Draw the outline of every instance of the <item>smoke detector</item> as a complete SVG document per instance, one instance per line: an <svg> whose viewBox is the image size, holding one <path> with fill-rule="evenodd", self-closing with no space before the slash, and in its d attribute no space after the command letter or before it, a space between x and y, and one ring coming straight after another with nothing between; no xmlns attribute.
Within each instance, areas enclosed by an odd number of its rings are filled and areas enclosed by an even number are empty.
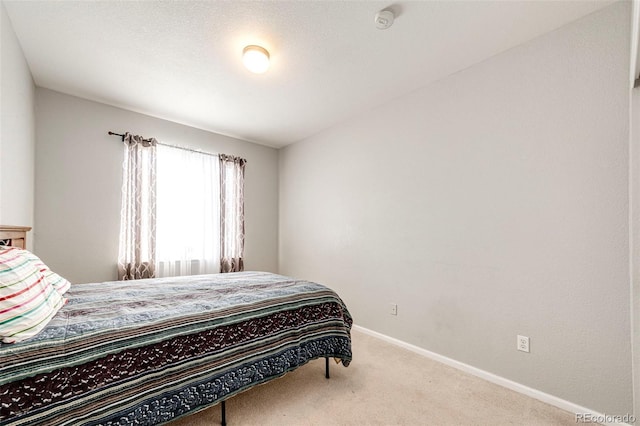
<svg viewBox="0 0 640 426"><path fill-rule="evenodd" d="M392 11L388 10L383 10L376 13L375 18L375 24L378 29L387 29L393 24L394 20L394 15Z"/></svg>

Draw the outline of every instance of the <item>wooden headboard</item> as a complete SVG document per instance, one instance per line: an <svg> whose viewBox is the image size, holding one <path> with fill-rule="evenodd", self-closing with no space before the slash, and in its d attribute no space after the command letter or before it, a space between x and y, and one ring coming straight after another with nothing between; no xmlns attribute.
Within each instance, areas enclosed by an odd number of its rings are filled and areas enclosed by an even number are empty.
<svg viewBox="0 0 640 426"><path fill-rule="evenodd" d="M0 225L0 241L1 245L7 245L15 247L26 248L26 233L31 230L31 227L18 226Z"/></svg>

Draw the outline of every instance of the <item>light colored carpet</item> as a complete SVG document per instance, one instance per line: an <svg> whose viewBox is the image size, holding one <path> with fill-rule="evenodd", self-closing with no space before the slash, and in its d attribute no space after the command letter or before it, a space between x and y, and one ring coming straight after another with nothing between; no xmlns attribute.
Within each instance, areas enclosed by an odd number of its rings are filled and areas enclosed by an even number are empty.
<svg viewBox="0 0 640 426"><path fill-rule="evenodd" d="M313 361L281 378L251 389L226 401L227 425L480 425L575 425L575 415L447 366L357 331L352 331L353 345L353 362L346 368L331 361L331 379L324 379L324 359ZM220 404L172 422L170 426L208 426L220 424L221 415Z"/></svg>

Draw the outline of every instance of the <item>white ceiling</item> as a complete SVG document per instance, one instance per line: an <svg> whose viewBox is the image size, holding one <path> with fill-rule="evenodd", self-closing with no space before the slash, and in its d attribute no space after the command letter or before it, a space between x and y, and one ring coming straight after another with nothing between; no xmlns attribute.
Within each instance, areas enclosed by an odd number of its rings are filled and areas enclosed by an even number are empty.
<svg viewBox="0 0 640 426"><path fill-rule="evenodd" d="M607 5L612 1L398 1L190 1L27 1L3 0L35 80L39 86L278 148L305 138L356 115L561 26ZM242 68L241 51L247 44L260 44L271 52L272 64L267 74L255 75ZM396 21L389 30L379 30L374 26L374 13L388 7L396 13Z"/></svg>

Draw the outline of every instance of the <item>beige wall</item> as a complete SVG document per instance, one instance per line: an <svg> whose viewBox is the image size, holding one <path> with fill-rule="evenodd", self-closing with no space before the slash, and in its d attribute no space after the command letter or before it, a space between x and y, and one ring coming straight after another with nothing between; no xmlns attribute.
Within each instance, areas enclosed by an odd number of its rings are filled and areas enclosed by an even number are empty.
<svg viewBox="0 0 640 426"><path fill-rule="evenodd" d="M630 123L631 127L630 138L630 195L631 259L631 270L632 284L631 295L632 317L632 341L634 384L634 411L636 418L640 418L640 259L640 220L640 86L631 90L630 97ZM631 36L631 44L630 83L632 87L640 73L640 0L633 0L633 8L631 20L632 31Z"/></svg>
<svg viewBox="0 0 640 426"><path fill-rule="evenodd" d="M632 324L632 331L634 378L634 410L636 417L640 418L640 259L640 224L640 88L632 89L631 98L631 136L630 140L631 158L631 212L630 216L632 233L631 268L633 283L631 303L633 311Z"/></svg>
<svg viewBox="0 0 640 426"><path fill-rule="evenodd" d="M608 414L624 414L632 411L628 198L629 126L628 78L630 2L621 2L428 86L281 151L280 160L280 272L325 283L341 293L358 324L585 407ZM516 334L530 336L531 354L516 351ZM398 316L389 315L390 303L398 303Z"/></svg>
<svg viewBox="0 0 640 426"><path fill-rule="evenodd" d="M123 147L119 139L106 134L110 130L120 133L127 131L155 138L162 142L240 156L248 160L245 179L246 260L245 267L249 269L272 271L277 270L277 217L278 211L277 150L117 108L44 89L38 88L36 92L36 128L37 132L36 167L36 253L54 270L76 283L101 281L115 279L118 250L118 239L120 218Z"/></svg>
<svg viewBox="0 0 640 426"><path fill-rule="evenodd" d="M34 148L35 144L34 127L34 96L35 88L30 71L7 14L4 5L0 2L0 91L1 95L0 104L0 224L13 225L34 226ZM30 249L33 245L33 238L29 235L28 244Z"/></svg>

